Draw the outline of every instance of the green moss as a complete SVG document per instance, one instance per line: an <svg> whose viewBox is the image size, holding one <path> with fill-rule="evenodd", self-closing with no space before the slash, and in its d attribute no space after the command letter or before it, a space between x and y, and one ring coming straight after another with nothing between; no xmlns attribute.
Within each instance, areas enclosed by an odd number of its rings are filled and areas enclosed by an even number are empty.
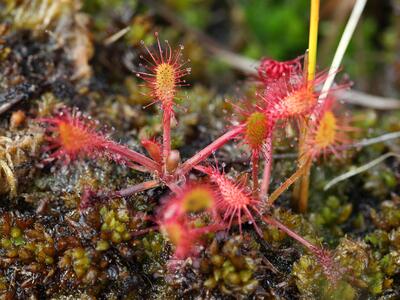
<svg viewBox="0 0 400 300"><path fill-rule="evenodd" d="M191 59L192 75L187 78L189 85L178 92L175 113L177 122L173 122L172 146L181 151L183 161L228 130L234 105L240 96L251 100L257 88L251 79L242 84L243 75L208 50L208 45L174 22L182 20L212 36L236 53L245 53L258 59L262 56L292 58L304 52L307 38L301 38L308 13L306 0L294 4L289 1L199 1L169 0L150 7L145 1L123 0L54 1L50 0L9 0L0 4L0 67L1 104L21 99L20 103L3 113L0 122L0 159L5 166L0 173L0 296L7 299L51 296L55 299L118 299L193 299L224 298L345 299L399 297L398 280L400 272L400 214L399 199L395 194L398 183L397 160L390 160L338 185L326 192L322 191L327 181L344 171L365 163L388 151L397 151L399 141L395 140L350 151L350 155L339 162L329 159L315 162L310 193L310 213L302 215L283 209L269 208L265 211L314 244L337 246L333 253L336 264L331 273L322 269L317 260L279 229L259 223L264 236L259 238L249 224L243 224L243 237L236 236L237 224L229 232L206 235L199 246L199 255L183 261L171 261L172 247L157 230L158 208L167 192L166 185L123 199L108 198L110 192L151 179L148 175L112 163L102 158L82 160L64 165L53 162L43 152L43 128L30 118L48 117L64 106L76 106L96 119L109 135L132 149L142 151L139 139L162 135L160 104L142 108L152 102L148 89L134 75L142 54L141 39L148 45L155 42L154 32L174 45L181 42L185 45L184 56ZM363 129L349 133L354 141L400 130L399 111L379 113L372 109L352 107L352 125ZM242 175L250 171L246 156L239 156L247 149L235 141L221 149L216 155L226 171ZM362 65L351 62L370 58L370 40L380 39L371 19L360 27L363 35L357 35L353 46L367 51L343 62L357 68ZM294 153L296 126L275 130L274 153ZM294 160L275 159L271 191L295 168ZM15 109L23 109L27 117L23 126L11 129L9 115ZM321 19L321 45L329 45L323 39L328 32L335 32L329 13ZM381 86L396 90L396 83L391 81L381 84L379 70L373 70L376 93L388 93ZM393 48L391 59L396 58L395 27L387 22L390 41L386 46ZM198 228L210 223L209 215L191 221ZM290 192L276 203L289 208ZM202 182L208 180L194 171L188 178ZM363 74L359 86L368 86L370 74ZM383 69L396 76L395 61ZM98 193L98 198L83 199L87 190ZM172 17L158 5L173 9ZM331 59L321 54L321 62ZM379 57L388 57L379 49ZM363 47L366 35L369 42ZM380 18L388 17L384 11ZM372 66L362 66L366 71ZM12 176L6 174L10 168Z"/></svg>
<svg viewBox="0 0 400 300"><path fill-rule="evenodd" d="M334 236L339 237L343 236L343 232L340 225L346 222L349 218L353 210L352 204L348 203L342 204L338 197L334 196L329 196L326 200L325 205L321 205L321 209L317 212L310 214L310 221L314 224L320 229L328 229L330 234Z"/></svg>
<svg viewBox="0 0 400 300"><path fill-rule="evenodd" d="M142 214L136 214L127 207L126 203L117 199L111 201L106 205L101 206L98 211L99 215L100 229L100 239L97 243L96 249L97 248L102 251L104 251L108 249L110 243L117 245L124 242L128 242L132 240L132 234L143 224L143 220L141 218ZM97 210L94 210L93 213L96 214ZM92 217L96 219L96 216Z"/></svg>
<svg viewBox="0 0 400 300"><path fill-rule="evenodd" d="M307 255L302 257L299 261L295 263L292 271L299 289L304 296L321 299L357 299L358 295L366 290L373 295L381 295L385 287L384 284L385 275L382 269L381 264L374 256L366 244L343 238L334 253L335 271L334 269L335 279L326 276L321 267L313 257Z"/></svg>
<svg viewBox="0 0 400 300"><path fill-rule="evenodd" d="M371 217L376 226L385 230L389 230L400 226L400 206L398 203L391 201L385 201L381 203L379 212L374 209L371 210Z"/></svg>
<svg viewBox="0 0 400 300"><path fill-rule="evenodd" d="M309 222L302 216L280 208L274 210L274 216L289 228L293 230L305 238L312 243L319 244L321 241L311 223ZM264 236L263 236L266 241L276 247L281 246L282 242L292 242L294 241L283 232L275 227L270 225L265 225L263 232Z"/></svg>
<svg viewBox="0 0 400 300"><path fill-rule="evenodd" d="M200 260L200 271L204 277L203 285L207 290L214 291L216 290L225 295L248 295L253 294L259 283L255 276L258 270L259 259L255 259L256 251L249 249L249 242L240 237L236 236L228 239L222 243L220 243L214 240L206 251L207 255Z"/></svg>
<svg viewBox="0 0 400 300"><path fill-rule="evenodd" d="M334 300L345 299L349 300L356 299L357 294L355 289L348 283L346 281L340 280L334 283L326 278L321 268L315 260L315 259L310 256L302 256L299 261L294 264L292 272L295 277L296 284L303 298L308 299L330 299Z"/></svg>

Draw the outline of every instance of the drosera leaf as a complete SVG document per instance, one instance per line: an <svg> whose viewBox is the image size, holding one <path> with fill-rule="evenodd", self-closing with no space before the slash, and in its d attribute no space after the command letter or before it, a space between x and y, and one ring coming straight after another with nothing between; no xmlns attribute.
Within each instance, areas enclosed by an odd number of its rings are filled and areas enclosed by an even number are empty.
<svg viewBox="0 0 400 300"><path fill-rule="evenodd" d="M94 159L101 157L106 157L120 164L127 164L135 169L137 164L143 166L150 172L158 172L161 166L156 162L139 153L128 148L113 141L104 134L96 129L97 123L88 117L84 116L80 111L72 111L66 108L53 117L36 119L40 123L47 124L47 136L48 146L44 149L52 152L49 159L56 159L61 161L65 164L82 157L87 157Z"/></svg>

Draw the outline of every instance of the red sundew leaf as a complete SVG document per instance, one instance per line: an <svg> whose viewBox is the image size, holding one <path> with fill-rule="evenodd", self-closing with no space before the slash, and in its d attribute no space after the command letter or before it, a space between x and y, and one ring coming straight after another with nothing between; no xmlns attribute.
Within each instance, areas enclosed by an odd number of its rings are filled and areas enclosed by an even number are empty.
<svg viewBox="0 0 400 300"><path fill-rule="evenodd" d="M302 72L291 72L289 76L285 76L272 82L264 89L257 93L257 97L264 101L265 108L270 118L276 121L282 120L286 121L291 120L299 121L303 119L307 120L319 105L318 100L321 96L329 96L333 92L349 87L349 84L338 85L333 89L330 90L328 95L322 95L320 88L321 84L324 83L328 76L328 73L323 71L316 74L315 79L311 80L307 80L306 75Z"/></svg>
<svg viewBox="0 0 400 300"><path fill-rule="evenodd" d="M148 63L143 66L148 71L144 72L137 72L137 76L144 79L151 91L151 96L154 100L154 102L161 102L162 110L171 109L176 92L178 87L186 85L186 82L182 78L190 73L190 68L186 68L186 63L181 63L181 53L184 46L180 46L177 51L173 51L167 41L165 49L162 48L158 35L158 33L154 33L157 39L157 50L152 51L141 42L149 57L148 59L141 57Z"/></svg>
<svg viewBox="0 0 400 300"><path fill-rule="evenodd" d="M253 153L260 153L265 141L274 127L274 121L267 112L265 102L259 97L253 101L248 99L241 99L236 103L230 102L234 108L234 112L239 122L239 126L244 128L237 138L250 148ZM237 125L232 127L238 127Z"/></svg>
<svg viewBox="0 0 400 300"><path fill-rule="evenodd" d="M152 159L157 162L161 164L162 162L162 148L160 143L159 143L154 139L142 139L141 142L142 145L146 150Z"/></svg>
<svg viewBox="0 0 400 300"><path fill-rule="evenodd" d="M210 233L215 232L224 228L218 224L214 224L197 228L184 216L172 215L174 216L166 216L162 212L161 217L158 223L161 231L169 240L173 244L174 248L174 259L184 259L193 256L197 256L200 250L200 244L203 236Z"/></svg>
<svg viewBox="0 0 400 300"><path fill-rule="evenodd" d="M174 253L174 257L177 259L183 259L192 255L196 255L196 251L195 246L198 239L198 234L194 231L190 229L187 223L175 218L165 221L160 224L160 229L163 234L166 235L175 248Z"/></svg>
<svg viewBox="0 0 400 300"><path fill-rule="evenodd" d="M302 67L301 64L301 59L303 58L302 56L292 60L280 62L272 59L266 58L262 59L258 68L257 67L258 76L258 80L267 86L272 82L279 79L283 77L290 77L291 74L301 72Z"/></svg>
<svg viewBox="0 0 400 300"><path fill-rule="evenodd" d="M161 217L163 220L167 220L175 218L187 217L188 214L195 214L205 212L210 213L215 219L216 213L216 204L217 196L213 188L209 184L187 183L184 187L175 194L166 198L163 202L165 202L161 210Z"/></svg>
<svg viewBox="0 0 400 300"><path fill-rule="evenodd" d="M339 149L344 145L352 143L347 132L354 130L348 124L348 120L336 114L334 107L336 103L336 99L332 96L329 97L314 115L315 119L310 122L309 126L309 130L306 137L306 153L313 158L316 158L322 155L326 156L327 153L332 153L339 157Z"/></svg>
<svg viewBox="0 0 400 300"><path fill-rule="evenodd" d="M216 212L216 206L217 197L215 192L211 186L207 184L188 183L179 192L168 197L164 201L165 203L158 214L158 218L157 223L159 224L161 232L167 237L174 246L174 258L179 259L183 259L192 256L196 256L199 251L199 246L204 235L213 232L223 229L224 225L220 223L220 219ZM202 217L206 213L210 214L212 224L199 227L195 225L197 219Z"/></svg>
<svg viewBox="0 0 400 300"><path fill-rule="evenodd" d="M97 124L96 122L84 116L80 112L72 111L65 109L54 117L37 119L37 121L48 125L46 130L47 134L46 138L49 144L44 150L51 151L50 158L54 158L61 161L65 164L82 157L87 157L94 159L101 157L106 157L120 164L127 164L133 167L133 163L137 163L145 167L152 172L159 171L160 167L159 164L141 154L134 151L109 139L104 133L96 130Z"/></svg>
<svg viewBox="0 0 400 300"><path fill-rule="evenodd" d="M46 129L48 134L46 138L49 144L47 147L48 150L56 150L51 153L50 157L55 158L64 162L67 163L80 157L83 156L94 158L99 156L100 152L104 152L110 142L103 134L99 133L95 130L97 124L80 113L75 111L71 113L69 109L65 109L54 117L37 119L37 121L48 125Z"/></svg>
<svg viewBox="0 0 400 300"><path fill-rule="evenodd" d="M217 211L223 214L223 220L228 222L227 228L231 228L234 218L236 218L239 225L240 232L242 233L242 224L246 219L246 218L252 222L255 229L260 236L263 236L255 221L253 214L257 215L261 215L259 208L260 208L261 203L259 199L253 198L251 193L246 187L232 181L222 174L215 168L197 166L196 169L209 175L212 182L217 185L218 196L216 204Z"/></svg>
<svg viewBox="0 0 400 300"><path fill-rule="evenodd" d="M284 120L304 118L309 115L317 104L318 95L307 81L302 72L292 73L289 79L285 78L277 80L272 83L265 89L261 92L257 94L265 103L266 108L271 118L275 120ZM326 78L326 74L320 74L317 78L314 83L321 82Z"/></svg>

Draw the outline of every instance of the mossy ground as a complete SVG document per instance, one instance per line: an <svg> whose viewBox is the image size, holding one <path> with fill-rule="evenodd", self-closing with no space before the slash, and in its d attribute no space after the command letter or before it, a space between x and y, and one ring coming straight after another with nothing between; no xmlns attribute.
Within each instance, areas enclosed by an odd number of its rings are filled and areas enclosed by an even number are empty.
<svg viewBox="0 0 400 300"><path fill-rule="evenodd" d="M303 216L290 211L291 194L286 192L278 201L272 213L283 223L309 240L331 249L341 277L335 283L327 279L313 256L278 230L269 226L262 226L264 238L257 236L251 225L244 226L244 234L240 237L237 229L208 236L200 256L178 263L171 261L172 248L168 241L154 227L153 217L167 189L160 188L126 198L83 202L86 189L114 191L145 180L146 176L103 159L81 161L65 166L53 163L43 163L43 130L33 118L49 116L55 109L64 105L77 107L99 121L110 133L114 139L134 149L139 149L139 139L161 134L160 115L157 106L142 109L150 102L143 87L131 70L139 65L140 39L152 43L155 29L172 43L178 40L178 32L155 17L146 5L121 1L88 1L81 10L78 1L68 1L54 8L56 13L46 25L34 11L36 0L30 8L22 1L7 1L1 14L0 61L0 106L12 102L19 102L1 114L0 127L0 283L0 298L10 299L289 299L400 299L400 209L399 162L393 158L324 192L324 186L331 178L388 152L399 152L399 141L393 141L350 151L343 159L329 157L316 163L312 173L310 211ZM234 99L249 92L251 84L242 85L238 93L236 86L240 76L206 55L205 51L192 36L183 36L186 57L192 60L191 85L179 94L178 122L173 129L172 142L184 158L189 157L221 134L228 125L232 109L223 99ZM398 112L379 114L372 110L353 109L353 119L359 130L352 133L354 140L400 130ZM227 173L242 176L250 171L243 147L227 146L215 155ZM296 163L290 159L275 159L271 189L275 188L294 171ZM275 145L277 154L293 152L289 130ZM107 37L128 25L130 31L120 39L110 42ZM172 8L182 12L195 12L178 1L169 1ZM198 13L206 11L209 4L203 4ZM92 20L91 26L84 22L85 17ZM195 23L202 18L187 17ZM115 4L114 15L107 12Z"/></svg>

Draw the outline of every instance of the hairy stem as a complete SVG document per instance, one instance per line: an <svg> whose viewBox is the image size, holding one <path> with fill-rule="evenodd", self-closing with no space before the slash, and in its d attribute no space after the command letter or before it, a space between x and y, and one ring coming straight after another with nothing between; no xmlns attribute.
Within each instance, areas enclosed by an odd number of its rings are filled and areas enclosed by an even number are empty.
<svg viewBox="0 0 400 300"><path fill-rule="evenodd" d="M160 172L161 170L161 166L157 163L151 159L137 152L126 147L120 145L116 143L110 143L109 145L108 143L106 150L113 154L117 154L124 158L136 163L137 163L145 167L151 172Z"/></svg>
<svg viewBox="0 0 400 300"><path fill-rule="evenodd" d="M268 205L272 205L276 199L294 183L303 175L306 170L307 165L308 163L307 162L301 165L300 165L296 172L289 177L279 188L272 193L268 200ZM311 161L311 158L308 159Z"/></svg>
<svg viewBox="0 0 400 300"><path fill-rule="evenodd" d="M253 189L253 196L257 196L258 194L259 183L258 182L259 161L259 155L258 151L253 151L251 157L252 171Z"/></svg>
<svg viewBox="0 0 400 300"><path fill-rule="evenodd" d="M151 180L149 181L143 182L126 188L118 191L115 194L120 197L125 197L144 191L159 186L160 182L157 180Z"/></svg>
<svg viewBox="0 0 400 300"><path fill-rule="evenodd" d="M265 146L263 150L263 155L265 159L265 163L264 168L263 177L261 185L261 198L266 198L268 194L271 175L272 164L273 160L273 153L272 138L272 134L269 135L267 139L264 146Z"/></svg>
<svg viewBox="0 0 400 300"><path fill-rule="evenodd" d="M220 148L229 141L238 135L242 132L244 127L242 125L237 127L227 132L203 149L197 153L191 158L184 162L178 170L178 174L183 175L187 174L192 168L198 164L203 161L208 157L214 152Z"/></svg>
<svg viewBox="0 0 400 300"><path fill-rule="evenodd" d="M293 231L277 220L269 216L263 216L262 219L264 222L278 228L297 241L307 248L310 252L319 256L322 251L322 249L321 248L314 245L307 240L300 236L300 235Z"/></svg>
<svg viewBox="0 0 400 300"><path fill-rule="evenodd" d="M164 165L165 165L171 150L171 119L173 114L172 107L166 106L163 110L163 148L162 146L163 152L163 157Z"/></svg>

